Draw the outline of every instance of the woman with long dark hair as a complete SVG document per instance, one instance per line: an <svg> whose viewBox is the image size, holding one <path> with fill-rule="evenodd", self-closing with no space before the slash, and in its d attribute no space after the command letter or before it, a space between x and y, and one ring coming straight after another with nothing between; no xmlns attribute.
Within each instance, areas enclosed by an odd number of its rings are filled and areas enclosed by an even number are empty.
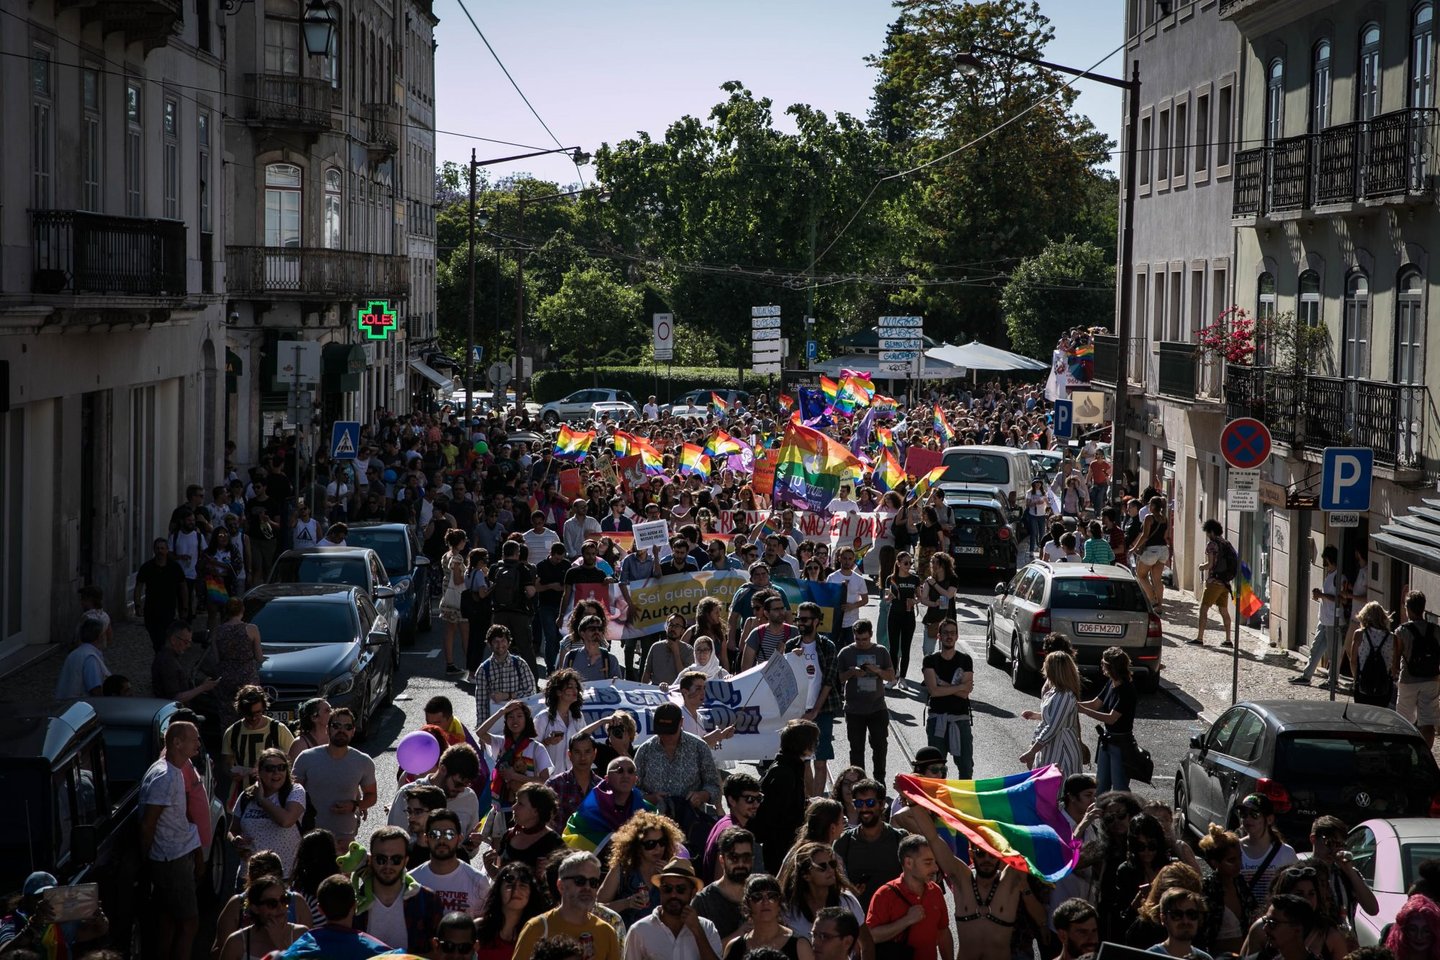
<svg viewBox="0 0 1440 960"><path fill-rule="evenodd" d="M766 874L753 874L746 880L742 911L750 926L750 931L731 940L723 956L723 960L743 960L748 953L767 947L779 952L788 960L814 960L810 942L782 923L783 891L776 877Z"/></svg>
<svg viewBox="0 0 1440 960"><path fill-rule="evenodd" d="M323 698L313 698L302 703L298 710L298 732L288 751L288 757L292 763L299 754L305 750L324 745L329 741L326 732L331 711L331 705Z"/></svg>
<svg viewBox="0 0 1440 960"><path fill-rule="evenodd" d="M211 949L212 956L217 955L230 935L240 928L256 922L256 917L250 912L244 888L251 882L262 877L281 878L284 868L279 856L272 851L260 850L250 855L244 866L240 880L244 885L240 891L229 898L217 917L215 937ZM286 893L287 904L286 919L307 928L313 924L309 908L303 896L291 890Z"/></svg>
<svg viewBox="0 0 1440 960"><path fill-rule="evenodd" d="M960 585L955 573L953 558L943 553L936 553L928 559L930 575L919 587L918 596L919 603L927 608L922 620L925 628L923 651L927 657L936 651L939 624L944 620L957 621L956 598ZM925 508L933 514L933 508Z"/></svg>
<svg viewBox="0 0 1440 960"><path fill-rule="evenodd" d="M326 919L317 899L318 887L323 880L337 872L335 838L331 832L322 828L317 828L304 835L301 840L296 859L295 871L291 885L294 891L304 897L315 926L325 923Z"/></svg>
<svg viewBox="0 0 1440 960"><path fill-rule="evenodd" d="M475 960L511 960L520 930L527 921L548 909L549 903L546 891L531 868L524 863L512 862L500 868L491 885L475 927L477 952Z"/></svg>
<svg viewBox="0 0 1440 960"><path fill-rule="evenodd" d="M538 739L534 719L528 704L517 700L511 701L480 724L475 731L477 741L488 744L491 759L493 798L508 819L520 786L527 783L544 783L551 773L551 758L544 745ZM503 716L505 733L493 736L490 731Z"/></svg>
<svg viewBox="0 0 1440 960"><path fill-rule="evenodd" d="M1168 535L1169 523L1165 510L1165 499L1157 495L1150 498L1148 502L1149 513L1143 521L1139 535L1127 546L1129 554L1135 558L1136 575L1157 616L1163 616L1164 585L1162 577L1164 567L1169 557Z"/></svg>
<svg viewBox="0 0 1440 960"><path fill-rule="evenodd" d="M1199 851L1212 871L1202 880L1202 891L1207 907L1206 916L1196 939L1196 945L1214 955L1240 953L1251 923L1257 913L1257 906L1249 884L1242 876L1242 859L1239 836L1213 823L1199 842Z"/></svg>
<svg viewBox="0 0 1440 960"><path fill-rule="evenodd" d="M1139 908L1161 868L1171 862L1162 826L1154 818L1140 813L1130 820L1126 855L1101 891L1101 927L1115 935L1123 934L1139 915Z"/></svg>
<svg viewBox="0 0 1440 960"><path fill-rule="evenodd" d="M903 681L908 670L911 649L917 619L916 612L920 579L913 569L914 557L908 550L897 552L895 559L895 570L888 579L885 589L889 604L887 626L887 641L892 661L895 665L898 681Z"/></svg>
<svg viewBox="0 0 1440 960"><path fill-rule="evenodd" d="M553 672L546 682L544 697L546 706L535 717L536 734L550 754L552 776L567 772L570 768L569 741L581 727L582 678L575 669L565 668Z"/></svg>
<svg viewBox="0 0 1440 960"><path fill-rule="evenodd" d="M846 878L843 862L828 844L810 841L797 845L789 861L781 869L778 878L782 893L781 922L801 937L810 939L817 913L826 907L842 907L851 913L861 926L860 947L869 936L865 926L865 912L856 895L856 889ZM873 944L862 950L862 954L873 954Z"/></svg>
<svg viewBox="0 0 1440 960"><path fill-rule="evenodd" d="M261 876L248 883L245 895L245 909L252 922L229 935L219 953L219 960L250 960L286 950L306 931L305 927L289 921L287 916L290 897L283 880L273 876Z"/></svg>

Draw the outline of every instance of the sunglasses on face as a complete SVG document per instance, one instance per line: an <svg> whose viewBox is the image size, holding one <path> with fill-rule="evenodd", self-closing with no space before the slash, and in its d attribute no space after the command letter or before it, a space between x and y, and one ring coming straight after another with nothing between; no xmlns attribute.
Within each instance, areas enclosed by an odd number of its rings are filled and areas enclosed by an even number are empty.
<svg viewBox="0 0 1440 960"><path fill-rule="evenodd" d="M813 860L809 867L816 870L827 871L834 869L834 865L833 861L828 861L822 862Z"/></svg>
<svg viewBox="0 0 1440 960"><path fill-rule="evenodd" d="M402 853L398 854L384 855L371 853L371 859L378 865L399 865L403 863L407 860L407 855Z"/></svg>
<svg viewBox="0 0 1440 960"><path fill-rule="evenodd" d="M251 907L261 907L273 909L277 908L285 904L285 899L277 897L259 899L250 901Z"/></svg>
<svg viewBox="0 0 1440 960"><path fill-rule="evenodd" d="M445 953L473 953L475 945L475 941L451 941L437 938L436 942L440 950Z"/></svg>
<svg viewBox="0 0 1440 960"><path fill-rule="evenodd" d="M260 773L285 773L289 768L283 764L264 764L259 767Z"/></svg>
<svg viewBox="0 0 1440 960"><path fill-rule="evenodd" d="M578 887L588 886L592 889L598 890L601 885L601 877L594 877L572 876L561 879L567 880L573 883Z"/></svg>
<svg viewBox="0 0 1440 960"><path fill-rule="evenodd" d="M1272 928L1278 926L1289 926L1298 925L1298 922L1286 920L1273 916L1266 916L1261 919L1261 924L1267 928Z"/></svg>
<svg viewBox="0 0 1440 960"><path fill-rule="evenodd" d="M758 804L764 801L764 793L747 793L739 795L738 799L743 802L753 804Z"/></svg>
<svg viewBox="0 0 1440 960"><path fill-rule="evenodd" d="M328 727L333 730L352 731L356 728L353 723L331 722Z"/></svg>
<svg viewBox="0 0 1440 960"><path fill-rule="evenodd" d="M751 894L746 897L747 901L753 903L779 903L780 899L780 892L767 890Z"/></svg>
<svg viewBox="0 0 1440 960"><path fill-rule="evenodd" d="M693 891L693 886L688 884L661 884L658 888L663 895L684 895Z"/></svg>
<svg viewBox="0 0 1440 960"><path fill-rule="evenodd" d="M666 844L665 838L656 838L654 839L644 839L640 841L641 846L645 851L654 850Z"/></svg>
<svg viewBox="0 0 1440 960"><path fill-rule="evenodd" d="M943 765L933 765L924 768L921 772L925 775L930 777L943 776L946 772L946 767Z"/></svg>
<svg viewBox="0 0 1440 960"><path fill-rule="evenodd" d="M868 798L853 798L852 803L858 809L868 809L876 807L879 802L878 798L872 797Z"/></svg>
<svg viewBox="0 0 1440 960"><path fill-rule="evenodd" d="M459 836L459 832L451 828L445 828L443 829L430 829L427 833L428 837L434 840L454 840Z"/></svg>

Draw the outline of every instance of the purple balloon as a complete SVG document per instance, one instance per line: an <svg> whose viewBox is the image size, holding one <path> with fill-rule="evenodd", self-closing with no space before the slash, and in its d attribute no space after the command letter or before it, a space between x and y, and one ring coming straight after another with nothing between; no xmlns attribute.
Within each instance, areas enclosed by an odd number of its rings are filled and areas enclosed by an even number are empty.
<svg viewBox="0 0 1440 960"><path fill-rule="evenodd" d="M402 770L412 775L419 776L429 772L439 761L442 749L432 734L424 731L415 731L402 738L397 745L397 761Z"/></svg>

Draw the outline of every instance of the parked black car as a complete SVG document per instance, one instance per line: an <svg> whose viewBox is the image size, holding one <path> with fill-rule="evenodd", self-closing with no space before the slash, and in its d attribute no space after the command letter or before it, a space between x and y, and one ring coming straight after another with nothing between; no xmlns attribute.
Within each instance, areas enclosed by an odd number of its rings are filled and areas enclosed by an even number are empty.
<svg viewBox="0 0 1440 960"><path fill-rule="evenodd" d="M376 522L349 523L346 541L351 546L369 548L377 553L389 577L389 584L396 592L395 603L400 641L407 645L413 643L417 631L430 631L432 623L432 602L429 589L430 560L423 552L414 527L408 524Z"/></svg>
<svg viewBox="0 0 1440 960"><path fill-rule="evenodd" d="M947 492L945 501L952 513L953 527L950 534L949 551L954 561L957 573L982 573L1007 579L1014 575L1017 565L1016 533L1005 504L995 497L961 492Z"/></svg>
<svg viewBox="0 0 1440 960"><path fill-rule="evenodd" d="M1175 816L1181 831L1198 837L1212 821L1234 829L1238 824L1237 806L1247 796L1255 792L1269 797L1276 811L1276 826L1297 848L1306 844L1312 819L1326 813L1353 824L1375 817L1390 818L1440 816L1440 768L1415 728L1389 709L1343 702L1289 701L1240 702L1224 712L1208 730L1191 738L1190 748L1175 776Z"/></svg>

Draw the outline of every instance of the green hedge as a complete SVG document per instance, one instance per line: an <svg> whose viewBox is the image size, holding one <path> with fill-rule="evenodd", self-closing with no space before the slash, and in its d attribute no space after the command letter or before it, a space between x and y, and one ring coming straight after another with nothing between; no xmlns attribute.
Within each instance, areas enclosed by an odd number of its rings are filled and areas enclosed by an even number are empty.
<svg viewBox="0 0 1440 960"><path fill-rule="evenodd" d="M533 400L542 403L560 399L578 390L598 386L603 388L627 390L641 402L653 392L661 403L665 403L686 392L697 389L737 389L736 367L721 368L678 366L670 368L662 364L655 366L602 366L598 368L598 382L590 369L581 371L547 370L536 373L533 378ZM754 374L747 370L739 388L754 393L767 388L771 378Z"/></svg>

